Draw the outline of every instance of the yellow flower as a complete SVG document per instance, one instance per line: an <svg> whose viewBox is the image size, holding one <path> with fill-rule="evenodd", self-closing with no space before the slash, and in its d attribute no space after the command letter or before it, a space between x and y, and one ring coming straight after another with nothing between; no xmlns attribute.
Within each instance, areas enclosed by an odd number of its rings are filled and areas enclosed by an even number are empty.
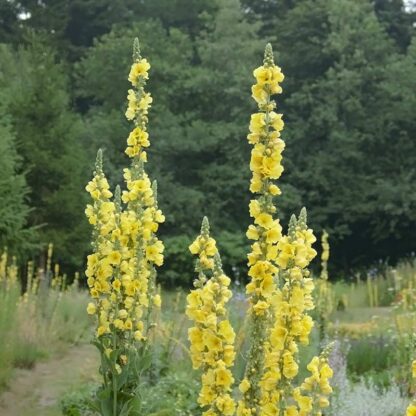
<svg viewBox="0 0 416 416"><path fill-rule="evenodd" d="M215 376L216 384L219 386L224 386L225 388L229 388L233 382L234 380L231 374L230 370L224 367L219 367L219 368L215 370Z"/></svg>
<svg viewBox="0 0 416 416"><path fill-rule="evenodd" d="M222 415L229 416L233 415L235 411L235 405L234 401L230 396L229 394L225 394L218 397L215 402L216 407L218 408ZM212 414L216 415L216 412Z"/></svg>
<svg viewBox="0 0 416 416"><path fill-rule="evenodd" d="M259 233L257 229L254 225L250 225L246 233L247 238L251 239L252 240L258 240L259 238Z"/></svg>
<svg viewBox="0 0 416 416"><path fill-rule="evenodd" d="M150 69L150 65L146 59L142 59L137 62L134 63L131 68L128 79L132 84L132 85L137 86L138 80L139 77L143 77L144 79L148 79L148 70Z"/></svg>
<svg viewBox="0 0 416 416"><path fill-rule="evenodd" d="M156 294L153 298L153 304L155 307L160 308L161 306L161 296L158 294Z"/></svg>
<svg viewBox="0 0 416 416"><path fill-rule="evenodd" d="M278 131L280 131L283 129L284 125L284 123L282 119L282 114L278 114L274 112L271 112L269 115L271 124L274 129Z"/></svg>
<svg viewBox="0 0 416 416"><path fill-rule="evenodd" d="M256 314L261 315L263 315L268 308L269 308L269 304L264 301L259 301L253 306L253 310L254 310Z"/></svg>
<svg viewBox="0 0 416 416"><path fill-rule="evenodd" d="M270 184L268 190L270 194L274 196L275 195L280 195L281 193L280 189L274 184Z"/></svg>
<svg viewBox="0 0 416 416"><path fill-rule="evenodd" d="M234 361L236 353L235 353L233 345L225 345L223 351L223 358L224 362L227 367L231 367Z"/></svg>
<svg viewBox="0 0 416 416"><path fill-rule="evenodd" d="M330 403L329 404L329 400L325 397L320 397L319 402L319 407L322 408L328 407Z"/></svg>
<svg viewBox="0 0 416 416"><path fill-rule="evenodd" d="M281 326L275 326L271 332L270 340L273 346L280 350L284 348L284 342L285 342L288 331L285 327Z"/></svg>
<svg viewBox="0 0 416 416"><path fill-rule="evenodd" d="M194 320L195 326L188 329L188 337L191 343L190 349L193 368L203 367L204 371L201 378L202 386L198 401L201 406L211 406L202 414L207 415L216 415L220 414L229 415L234 414L235 404L227 392L229 391L233 380L229 367L233 364L235 356L233 344L235 338L235 334L229 321L224 318L226 311L225 304L231 297L231 292L228 288L230 280L222 271L219 255L214 238L209 237L209 227L208 220L204 217L201 228L201 233L190 246L190 251L199 256L195 266L199 276L194 284L196 288L187 296L187 304L186 313L189 318Z"/></svg>
<svg viewBox="0 0 416 416"><path fill-rule="evenodd" d="M262 211L261 208L260 204L258 200L251 200L249 204L249 206L250 216L255 218L256 217L260 215Z"/></svg>
<svg viewBox="0 0 416 416"><path fill-rule="evenodd" d="M208 349L212 351L218 351L223 348L222 347L222 342L220 338L218 337L213 333L207 330L204 334L204 342Z"/></svg>
<svg viewBox="0 0 416 416"><path fill-rule="evenodd" d="M120 290L121 286L121 283L119 279L115 279L112 284L113 287L116 291Z"/></svg>
<svg viewBox="0 0 416 416"><path fill-rule="evenodd" d="M255 133L261 133L263 129L265 126L265 115L262 113L256 113L251 116L250 127L249 125L250 132Z"/></svg>
<svg viewBox="0 0 416 416"><path fill-rule="evenodd" d="M215 394L213 390L210 386L203 385L201 390L199 396L198 402L202 405L207 405L214 401L215 395Z"/></svg>
<svg viewBox="0 0 416 416"><path fill-rule="evenodd" d="M324 363L320 371L320 373L321 377L326 378L332 378L333 376L333 371L327 363Z"/></svg>
<svg viewBox="0 0 416 416"><path fill-rule="evenodd" d="M239 386L239 389L243 394L247 392L250 387L250 382L246 379L248 378L244 378L241 382Z"/></svg>
<svg viewBox="0 0 416 416"><path fill-rule="evenodd" d="M284 80L284 76L281 71L280 68L275 65L270 67L262 66L254 70L253 74L256 80L259 85L270 84L278 84ZM275 88L273 91L274 94L278 93L276 90L276 86L273 87Z"/></svg>
<svg viewBox="0 0 416 416"><path fill-rule="evenodd" d="M108 260L110 264L116 265L120 263L121 259L121 255L119 251L112 251L108 257Z"/></svg>
<svg viewBox="0 0 416 416"><path fill-rule="evenodd" d="M201 246L200 246L198 238L189 246L190 253L191 252L193 254L199 254L201 250Z"/></svg>
<svg viewBox="0 0 416 416"><path fill-rule="evenodd" d="M122 330L124 329L124 324L123 320L119 319L115 319L113 323L115 328Z"/></svg>
<svg viewBox="0 0 416 416"><path fill-rule="evenodd" d="M274 223L273 218L270 214L266 213L262 213L255 217L255 223L263 227L264 228L268 229L272 228Z"/></svg>
<svg viewBox="0 0 416 416"><path fill-rule="evenodd" d="M99 337L106 333L108 331L108 327L106 326L102 325L98 327L97 332L97 336Z"/></svg>
<svg viewBox="0 0 416 416"><path fill-rule="evenodd" d="M219 329L218 334L223 337L228 344L232 344L233 343L235 338L235 334L233 329L229 321L228 320L224 320L219 323L218 327Z"/></svg>
<svg viewBox="0 0 416 416"><path fill-rule="evenodd" d="M416 416L416 404L413 404L409 405L409 406L406 411L406 416Z"/></svg>
<svg viewBox="0 0 416 416"><path fill-rule="evenodd" d="M150 261L154 262L155 264L159 266L163 264L163 255L162 255L164 248L163 243L160 241L156 241L155 243L146 247L146 258Z"/></svg>
<svg viewBox="0 0 416 416"><path fill-rule="evenodd" d="M257 84L252 86L252 96L256 101L259 104L263 105L267 103L268 97L267 91L264 89L262 85Z"/></svg>
<svg viewBox="0 0 416 416"><path fill-rule="evenodd" d="M295 377L297 375L298 371L298 366L296 362L295 362L292 354L288 351L286 351L283 355L283 373L286 378L291 379Z"/></svg>
<svg viewBox="0 0 416 416"><path fill-rule="evenodd" d="M96 305L93 303L88 303L87 309L87 313L91 315L95 314L96 312Z"/></svg>
<svg viewBox="0 0 416 416"><path fill-rule="evenodd" d="M126 319L128 316L128 314L127 310L123 309L119 310L118 314L119 318L124 319Z"/></svg>
<svg viewBox="0 0 416 416"><path fill-rule="evenodd" d="M266 233L266 239L267 243L276 243L280 240L282 233L282 227L281 227L279 222L277 221L273 221L273 225L272 226Z"/></svg>
<svg viewBox="0 0 416 416"><path fill-rule="evenodd" d="M142 331L138 330L134 332L134 337L136 341L141 341L145 339L144 335L143 337Z"/></svg>

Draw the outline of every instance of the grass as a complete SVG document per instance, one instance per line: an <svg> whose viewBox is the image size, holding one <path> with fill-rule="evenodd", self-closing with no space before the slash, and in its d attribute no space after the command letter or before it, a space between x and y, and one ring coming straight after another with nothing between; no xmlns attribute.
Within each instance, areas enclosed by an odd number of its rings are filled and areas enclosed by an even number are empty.
<svg viewBox="0 0 416 416"><path fill-rule="evenodd" d="M62 292L57 290L49 289L37 295L31 294L27 297L21 297L19 284L16 284L8 288L4 285L0 292L0 346L0 390L6 387L13 373L13 368L31 368L40 360L72 344L76 344L90 337L91 322L85 312L88 297L86 293L75 289Z"/></svg>
<svg viewBox="0 0 416 416"><path fill-rule="evenodd" d="M15 354L15 341L14 332L16 328L17 314L17 303L19 296L18 288L13 288L9 290L0 290L0 338L3 342L0 342L0 389L6 385L12 374Z"/></svg>
<svg viewBox="0 0 416 416"><path fill-rule="evenodd" d="M399 389L404 398L410 386L410 366L414 349L414 339L412 335L416 328L416 314L409 306L399 302L402 291L412 289L416 268L411 272L408 266L403 266L395 271L389 270L382 276L373 277L371 285L364 281L357 281L352 284L341 282L331 285L335 308L330 316L330 323L324 344L336 338L342 342L346 361L346 375L352 394L365 390L364 382L370 383L373 389ZM63 291L51 289L38 296L23 301L18 290L0 291L0 336L7 341L0 344L0 381L4 386L10 378L14 367L31 368L35 363L68 346L81 343L90 338L93 331L85 309L88 299L88 293L74 289ZM196 403L199 387L199 373L191 369L188 349L187 330L190 324L185 314L186 292L180 291L163 291L163 304L153 336L157 347L151 376L142 391L144 414L155 416L172 415L197 415L201 413ZM230 318L236 331L237 360L234 373L237 385L242 377L245 359L244 354L248 328L245 318L246 302L242 288L234 288L234 295L230 305ZM74 416L85 415L85 402L97 385L81 384L62 400L62 406L65 415ZM306 375L304 367L320 348L317 329L315 329L309 346L300 347L301 364L299 378ZM403 270L405 275L399 275L397 270Z"/></svg>

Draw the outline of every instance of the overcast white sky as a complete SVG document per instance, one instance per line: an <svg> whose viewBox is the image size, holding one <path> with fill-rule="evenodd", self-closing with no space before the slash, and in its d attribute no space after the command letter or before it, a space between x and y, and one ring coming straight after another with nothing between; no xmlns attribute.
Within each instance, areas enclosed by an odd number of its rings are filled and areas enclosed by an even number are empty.
<svg viewBox="0 0 416 416"><path fill-rule="evenodd" d="M414 0L404 0L404 2L406 5L408 9L416 9L416 1Z"/></svg>

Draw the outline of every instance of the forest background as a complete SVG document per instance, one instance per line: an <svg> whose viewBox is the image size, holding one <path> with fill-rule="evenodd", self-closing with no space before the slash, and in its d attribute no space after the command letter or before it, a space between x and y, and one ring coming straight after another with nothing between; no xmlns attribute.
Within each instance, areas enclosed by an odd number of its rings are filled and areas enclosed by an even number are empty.
<svg viewBox="0 0 416 416"><path fill-rule="evenodd" d="M324 228L330 233L331 251L330 275L344 276L412 256L416 241L416 39L415 35L416 7L399 0L133 0L0 0L0 243L23 260L39 256L48 243L54 243L56 259L68 273L81 269L90 243L90 228L83 213L88 196L84 188L92 173L96 150L103 148L107 174L113 186L122 182L121 167L127 164L123 151L129 127L124 115L132 39L139 35L143 53L153 65L148 87L154 99L149 126L151 139L149 174L159 182L159 203L167 218L160 234L166 245L166 260L158 279L167 285L188 285L192 278L192 261L187 249L204 214L208 214L222 253L226 271L235 279L244 274L248 244L244 232L248 224L249 147L246 138L249 114L255 110L250 96L251 71L261 59L265 43L271 42L286 78L278 104L285 121L285 171L280 183L283 193L279 200L280 217L287 224L289 214L306 205L311 226L319 236Z"/></svg>

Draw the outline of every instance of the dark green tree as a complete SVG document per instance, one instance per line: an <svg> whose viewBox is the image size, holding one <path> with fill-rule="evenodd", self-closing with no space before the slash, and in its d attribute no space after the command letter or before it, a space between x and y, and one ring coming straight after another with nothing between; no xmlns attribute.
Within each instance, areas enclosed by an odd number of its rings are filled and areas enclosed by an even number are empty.
<svg viewBox="0 0 416 416"><path fill-rule="evenodd" d="M0 0L0 43L4 42L11 42L15 40L18 36L19 30L18 24L19 6L14 2L7 0Z"/></svg>
<svg viewBox="0 0 416 416"><path fill-rule="evenodd" d="M30 190L30 201L33 208L29 217L30 226L41 226L40 237L42 245L52 241L57 249L57 253L62 263L79 266L87 243L88 228L83 215L85 199L83 189L87 179L87 168L85 146L79 141L83 127L79 117L71 111L67 88L67 79L64 66L58 62L54 52L35 36L29 46L20 48L16 51L4 45L0 45L0 86L11 98L7 104L6 110L10 115L24 169L28 171L27 180Z"/></svg>
<svg viewBox="0 0 416 416"><path fill-rule="evenodd" d="M230 264L244 264L244 229L247 223L248 147L245 139L249 115L253 109L250 98L251 73L267 40L273 42L277 60L286 77L278 104L285 120L285 172L280 182L284 195L278 200L282 217L304 205L308 205L312 227L318 231L324 227L330 231L336 265L345 268L367 265L379 258L403 256L414 248L414 219L413 165L415 126L413 114L415 77L414 14L401 0L242 0L165 0L12 1L0 0L0 42L10 43L0 50L1 88L14 99L4 109L9 115L31 191L29 196L34 209L30 214L30 225L48 224L41 232L42 241L60 239L71 263L89 236L83 232L83 170L100 146L104 148L107 169L113 185L123 181L118 172L127 161L123 153L128 129L124 116L132 39L139 35L144 53L152 63L149 87L155 100L150 115L151 148L149 157L151 174L159 180L160 203L168 218L161 231L178 247L186 247L204 214L209 214L213 227L221 230L219 244L229 251ZM168 241L167 254L173 259L179 257ZM178 266L176 277L187 268ZM60 63L53 50L59 51Z"/></svg>
<svg viewBox="0 0 416 416"><path fill-rule="evenodd" d="M205 25L203 15L213 13L217 8L217 0L112 0L45 0L41 1L33 0L22 0L18 2L5 0L0 0L0 42L11 42L16 45L21 44L28 30L46 33L49 43L58 49L61 55L74 62L84 55L88 47L92 46L93 40L110 32L115 24L125 27L130 26L139 20L160 20L165 29L176 27L193 36L197 35Z"/></svg>
<svg viewBox="0 0 416 416"><path fill-rule="evenodd" d="M402 0L375 0L374 3L375 12L381 23L391 38L395 41L399 48L403 51L409 46L412 36L415 32L416 14L416 10L406 7L406 3L410 3Z"/></svg>
<svg viewBox="0 0 416 416"><path fill-rule="evenodd" d="M130 40L139 33L141 39L142 49L152 64L149 86L154 98L154 105L150 114L150 130L152 141L150 152L150 168L159 183L160 204L167 214L165 233L174 236L183 234L192 236L203 215L209 212L215 226L238 233L237 237L240 242L248 215L247 211L249 174L248 164L249 150L246 137L251 107L250 100L251 72L264 46L256 36L257 26L246 21L238 0L226 0L213 16L204 16L206 29L193 41L189 35L175 28L166 29L159 21L144 21L131 29L117 28L97 41L94 47L78 66L79 89L84 99L94 100L88 112L88 141L104 148L110 162L110 168L124 166L126 158L123 154L127 132L124 121L125 95L128 85L125 79L128 72ZM112 176L113 184L122 178Z"/></svg>
<svg viewBox="0 0 416 416"><path fill-rule="evenodd" d="M314 225L327 228L333 237L335 258L345 268L373 262L388 255L397 258L396 247L402 254L410 250L415 241L400 227L414 227L414 209L415 191L411 192L411 184L414 180L413 156L416 150L410 125L398 127L389 109L392 103L398 100L396 88L400 89L396 80L392 86L391 67L395 62L403 61L403 56L395 52L392 42L376 17L371 5L357 0L328 1L328 17L330 32L323 49L333 62L324 75L305 84L288 99L288 113L292 115L290 130L293 142L289 155L294 167L289 177L290 183L295 183L304 204L308 206L311 220Z"/></svg>
<svg viewBox="0 0 416 416"><path fill-rule="evenodd" d="M1 168L0 183L0 252L6 246L12 254L25 256L36 247L37 231L33 228L28 227L28 218L30 213L30 209L28 203L28 196L29 190L26 183L25 172L22 171L22 162L17 152L14 133L12 129L10 117L6 114L5 107L8 97L2 93L0 103L0 164Z"/></svg>

